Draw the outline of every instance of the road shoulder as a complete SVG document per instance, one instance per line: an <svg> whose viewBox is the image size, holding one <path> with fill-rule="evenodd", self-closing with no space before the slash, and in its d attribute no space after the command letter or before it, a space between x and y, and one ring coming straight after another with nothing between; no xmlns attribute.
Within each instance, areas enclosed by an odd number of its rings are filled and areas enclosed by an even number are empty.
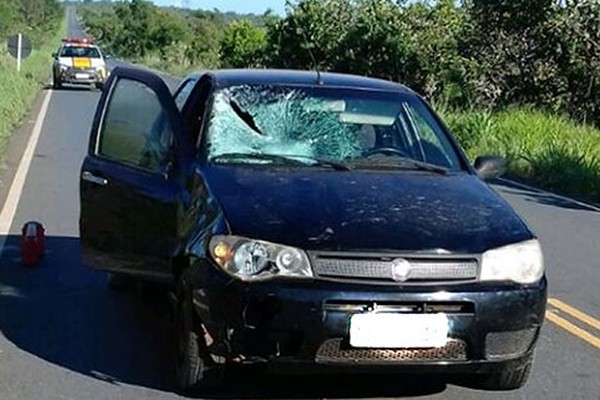
<svg viewBox="0 0 600 400"><path fill-rule="evenodd" d="M43 88L39 93L20 123L12 132L7 141L2 158L2 164L0 170L0 199L1 209L3 209L15 176L24 153L34 129L35 124L43 104L48 88Z"/></svg>

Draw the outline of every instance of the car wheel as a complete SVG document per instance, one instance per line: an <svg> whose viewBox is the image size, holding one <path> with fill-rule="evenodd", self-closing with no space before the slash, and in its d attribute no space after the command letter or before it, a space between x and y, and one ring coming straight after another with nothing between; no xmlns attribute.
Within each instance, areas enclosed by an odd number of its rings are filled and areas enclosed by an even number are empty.
<svg viewBox="0 0 600 400"><path fill-rule="evenodd" d="M198 390L215 389L223 385L225 374L225 365L213 363L208 354L201 325L193 310L193 303L190 289L186 287L184 277L178 286L177 305L175 316L176 337L177 341L176 374L180 390L184 393L188 393Z"/></svg>
<svg viewBox="0 0 600 400"><path fill-rule="evenodd" d="M53 80L53 89L61 89L62 87L62 83L58 80L56 78L54 79Z"/></svg>
<svg viewBox="0 0 600 400"><path fill-rule="evenodd" d="M482 388L490 390L512 390L520 388L525 385L532 369L533 361L533 355L530 355L521 365L501 368L487 376L481 383L482 384Z"/></svg>
<svg viewBox="0 0 600 400"><path fill-rule="evenodd" d="M95 86L97 90L102 90L104 85L103 83L96 83Z"/></svg>

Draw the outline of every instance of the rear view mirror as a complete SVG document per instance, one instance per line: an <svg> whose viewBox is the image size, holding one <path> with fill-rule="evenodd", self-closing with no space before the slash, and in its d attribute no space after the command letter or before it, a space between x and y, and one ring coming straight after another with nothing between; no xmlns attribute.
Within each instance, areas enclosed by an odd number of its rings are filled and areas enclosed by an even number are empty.
<svg viewBox="0 0 600 400"><path fill-rule="evenodd" d="M506 172L507 162L503 157L493 156L481 156L476 159L474 163L474 167L478 174L481 179L486 180L491 180L499 177Z"/></svg>

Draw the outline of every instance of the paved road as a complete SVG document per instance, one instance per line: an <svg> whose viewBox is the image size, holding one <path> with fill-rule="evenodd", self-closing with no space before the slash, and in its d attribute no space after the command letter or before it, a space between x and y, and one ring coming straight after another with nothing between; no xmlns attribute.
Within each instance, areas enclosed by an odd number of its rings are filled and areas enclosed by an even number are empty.
<svg viewBox="0 0 600 400"><path fill-rule="evenodd" d="M52 92L49 109L20 200L12 227L0 261L0 399L174 399L171 365L171 336L169 315L163 301L156 300L148 304L137 293L118 293L109 291L105 274L90 270L80 262L78 236L78 171L86 149L90 123L100 93L84 90L62 90ZM528 385L520 391L505 393L483 392L439 379L400 377L367 377L346 382L343 377L297 378L264 377L250 374L217 398L358 398L497 399L600 399L600 349L569 332L572 327L547 321L539 344L534 372ZM540 236L546 256L552 296L600 320L600 241L600 211L552 195L503 183L496 188L528 221ZM28 219L39 219L45 223L49 237L47 255L41 268L27 269L20 266L17 235L21 224ZM568 318L596 337L600 337L600 326L593 328L552 307L554 317ZM79 33L76 19L71 14L69 27L73 36Z"/></svg>

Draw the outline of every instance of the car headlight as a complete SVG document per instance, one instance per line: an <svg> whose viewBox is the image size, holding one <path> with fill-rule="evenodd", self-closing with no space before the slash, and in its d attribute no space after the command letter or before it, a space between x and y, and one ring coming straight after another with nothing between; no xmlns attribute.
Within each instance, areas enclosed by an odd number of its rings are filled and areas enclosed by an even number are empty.
<svg viewBox="0 0 600 400"><path fill-rule="evenodd" d="M220 268L232 276L245 281L267 280L277 277L308 278L314 277L312 271L308 257L304 251L295 248L262 241L235 236L223 235L217 235L212 238L209 245L210 255Z"/></svg>
<svg viewBox="0 0 600 400"><path fill-rule="evenodd" d="M540 280L544 273L544 263L542 251L538 240L529 240L524 242L514 244L486 251L483 255L482 259L480 279L483 281L512 281L521 284L531 284Z"/></svg>
<svg viewBox="0 0 600 400"><path fill-rule="evenodd" d="M59 64L59 68L61 72L62 70L63 72L67 70L70 67L67 65L63 64Z"/></svg>

